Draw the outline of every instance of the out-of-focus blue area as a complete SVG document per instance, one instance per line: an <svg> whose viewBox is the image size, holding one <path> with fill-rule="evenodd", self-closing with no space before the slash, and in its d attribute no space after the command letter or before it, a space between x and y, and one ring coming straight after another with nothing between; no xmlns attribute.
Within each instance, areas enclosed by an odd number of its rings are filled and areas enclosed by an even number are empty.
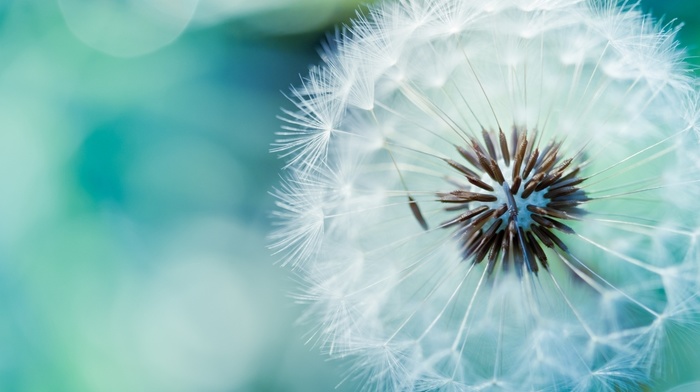
<svg viewBox="0 0 700 392"><path fill-rule="evenodd" d="M222 11L198 16L197 6L217 10L216 1L99 1L60 0L0 2L0 301L0 391L287 391L330 390L343 376L303 341L304 330L292 326L300 311L288 297L294 286L288 272L277 267L265 244L273 200L267 193L276 181L280 163L267 149L281 123L275 117L286 103L282 93L317 59L315 48L322 35L319 30L348 15L354 4L326 4L328 12L306 31L297 25L288 37L279 26L272 32L255 23L274 17L282 5L294 13L306 5L279 1L244 12L232 8L232 2L217 2Z"/></svg>
<svg viewBox="0 0 700 392"><path fill-rule="evenodd" d="M319 60L316 51L324 33L353 14L354 0L267 0L255 2L212 0L101 0L0 0L0 303L0 391L330 391L344 376L344 364L325 362L315 348L304 344L306 329L293 325L302 310L289 297L296 284L288 271L275 266L265 241L273 199L266 193L276 184L281 163L267 151L281 122L276 117L281 106L288 106L282 93ZM688 23L681 37L697 53L698 22L697 7L689 1L668 2L647 0L643 7ZM355 390L348 380L338 389Z"/></svg>

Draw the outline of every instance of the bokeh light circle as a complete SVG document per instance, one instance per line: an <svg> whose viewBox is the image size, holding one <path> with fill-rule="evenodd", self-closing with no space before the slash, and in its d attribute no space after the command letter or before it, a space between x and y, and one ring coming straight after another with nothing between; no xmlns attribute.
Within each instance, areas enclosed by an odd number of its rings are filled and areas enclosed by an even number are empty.
<svg viewBox="0 0 700 392"><path fill-rule="evenodd" d="M93 48L116 57L134 57L150 53L167 45L177 39L189 24L197 8L198 0L57 0L67 25L71 31L80 41Z"/></svg>

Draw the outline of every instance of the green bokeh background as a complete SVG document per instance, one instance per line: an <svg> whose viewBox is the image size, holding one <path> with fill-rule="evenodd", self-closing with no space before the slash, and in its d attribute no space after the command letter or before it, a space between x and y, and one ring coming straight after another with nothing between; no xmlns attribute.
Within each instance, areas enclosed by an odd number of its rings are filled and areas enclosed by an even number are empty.
<svg viewBox="0 0 700 392"><path fill-rule="evenodd" d="M267 193L277 182L281 162L267 150L282 122L275 117L286 104L283 94L318 58L319 43L333 26L348 21L358 4L355 0L260 0L253 2L230 0L0 0L0 391L331 391L344 377L343 363L326 361L315 348L304 344L306 329L293 325L302 310L289 296L296 286L288 271L275 266L265 241L273 199ZM680 38L692 57L700 54L700 4L695 1L642 0L642 7L667 21L674 19L685 22ZM356 390L352 381L345 381L337 390Z"/></svg>

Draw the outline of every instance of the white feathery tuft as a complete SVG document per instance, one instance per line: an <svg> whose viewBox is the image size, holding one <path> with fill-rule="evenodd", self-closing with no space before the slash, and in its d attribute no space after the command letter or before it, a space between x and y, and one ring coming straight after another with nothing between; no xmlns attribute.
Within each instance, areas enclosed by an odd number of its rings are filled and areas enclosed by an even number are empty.
<svg viewBox="0 0 700 392"><path fill-rule="evenodd" d="M608 0L398 0L379 3L331 36L322 49L323 65L314 68L289 95L294 109L284 110L284 127L272 148L286 163L277 197L272 248L300 279L301 291L294 296L307 307L302 323L311 326L308 339L331 356L353 360L351 376L373 391L631 391L681 381L673 370L677 363L692 363L677 344L697 344L700 309L700 215L696 206L700 188L700 85L689 70L676 40L677 26L657 22L631 5Z"/></svg>

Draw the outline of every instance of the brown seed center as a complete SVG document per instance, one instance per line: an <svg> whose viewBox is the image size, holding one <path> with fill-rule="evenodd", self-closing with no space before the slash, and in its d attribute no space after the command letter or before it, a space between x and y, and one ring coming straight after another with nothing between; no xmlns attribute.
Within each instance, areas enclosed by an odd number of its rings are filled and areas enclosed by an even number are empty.
<svg viewBox="0 0 700 392"><path fill-rule="evenodd" d="M466 164L447 159L446 163L460 173L466 181L458 190L437 194L439 201L450 205L446 210L460 212L458 216L442 223L440 227L455 227L464 260L479 263L487 259L488 274L491 274L498 263L506 270L512 265L519 274L525 270L536 274L540 267L548 269L547 248L555 252L568 252L567 247L554 231L573 235L574 230L561 221L578 219L584 215L581 205L589 200L580 184L586 180L580 176L581 168L574 158L564 159L561 155L562 142L558 141L548 141L541 150L538 146L542 143L535 131L529 134L521 128L514 127L509 142L502 130L495 132L482 131L482 142L472 137L467 147L456 147Z"/></svg>

